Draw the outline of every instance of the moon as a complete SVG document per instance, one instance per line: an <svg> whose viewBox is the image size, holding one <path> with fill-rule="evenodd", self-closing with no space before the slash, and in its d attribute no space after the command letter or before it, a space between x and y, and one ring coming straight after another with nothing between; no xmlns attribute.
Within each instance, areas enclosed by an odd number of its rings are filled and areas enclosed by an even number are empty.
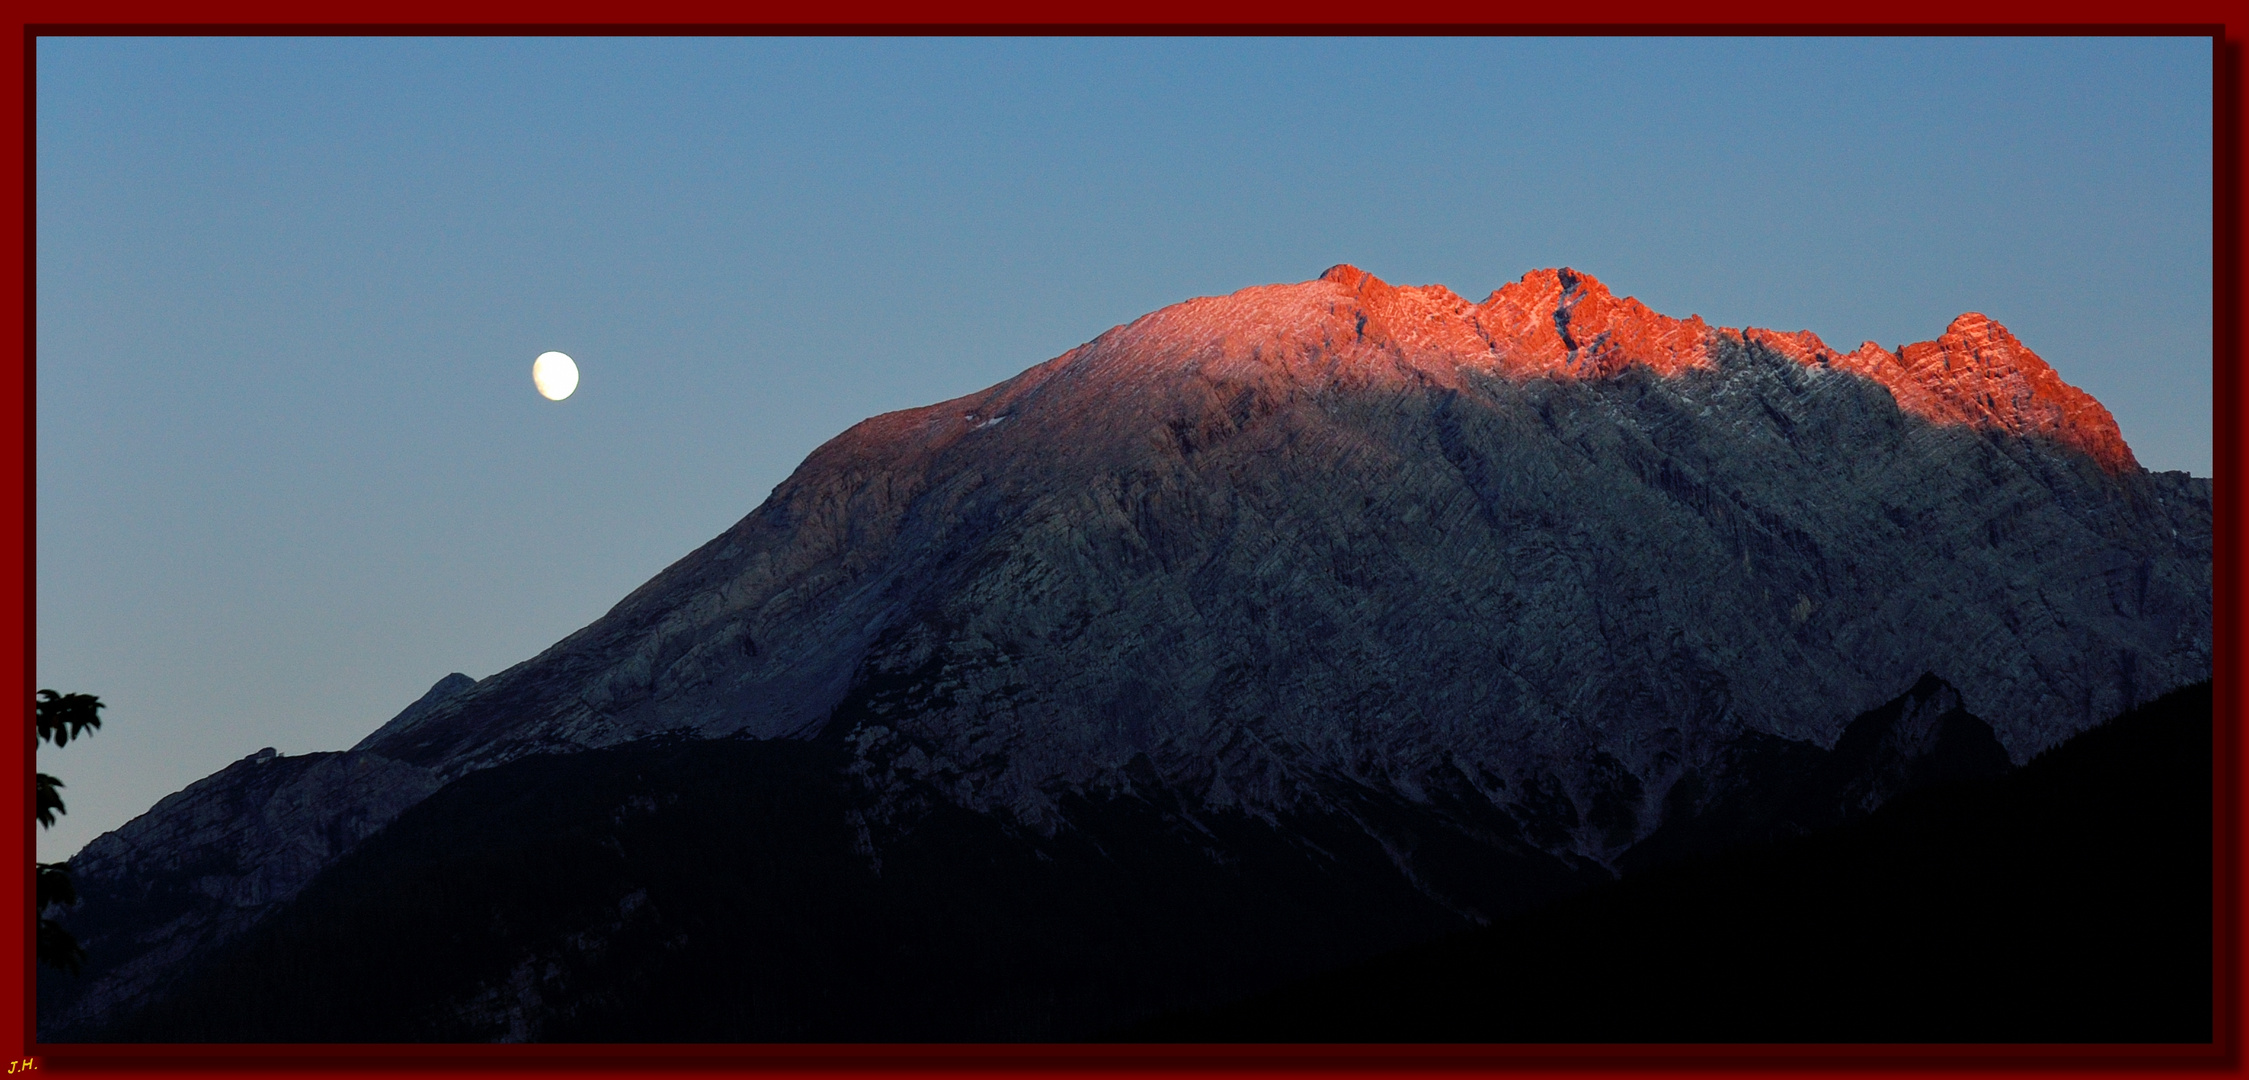
<svg viewBox="0 0 2249 1080"><path fill-rule="evenodd" d="M571 357L561 352L549 351L539 355L533 364L532 377L539 394L550 400L560 401L570 396L580 381L578 369Z"/></svg>

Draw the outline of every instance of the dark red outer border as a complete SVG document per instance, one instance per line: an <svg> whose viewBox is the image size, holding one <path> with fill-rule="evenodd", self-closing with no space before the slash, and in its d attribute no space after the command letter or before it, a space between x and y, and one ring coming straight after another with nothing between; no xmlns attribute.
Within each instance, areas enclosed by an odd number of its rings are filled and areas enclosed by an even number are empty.
<svg viewBox="0 0 2249 1080"><path fill-rule="evenodd" d="M2242 807L2240 502L2242 377L2241 156L2243 13L2216 0L2114 6L1915 0L1800 6L1796 0L1738 0L1687 5L1655 0L1541 11L1444 0L1376 13L1334 0L1126 0L1067 7L1048 0L972 0L936 5L871 2L827 5L723 4L702 0L607 5L595 0L351 0L318 8L293 0L33 0L16 17L20 40L0 78L13 97L0 112L21 167L0 172L23 213L8 220L5 242L20 252L0 290L19 299L0 316L0 412L0 442L0 565L22 569L0 577L0 691L27 708L33 688L34 248L32 101L37 35L413 34L553 36L747 33L964 35L1107 34L1970 35L2209 35L2215 52L2214 374L2216 511L2214 938L2216 1044L2175 1046L1914 1045L1132 1046L899 1045L435 1046L353 1045L37 1046L31 999L32 730L0 743L0 774L22 777L19 828L0 828L0 856L25 875L5 905L20 932L1 936L0 965L24 978L0 981L0 1064L34 1058L39 1072L121 1075L228 1072L305 1072L455 1076L524 1072L713 1071L832 1076L920 1073L1151 1074L1500 1072L1574 1077L1672 1072L1962 1076L2004 1072L2242 1073L2241 853Z"/></svg>
<svg viewBox="0 0 2249 1080"><path fill-rule="evenodd" d="M25 24L30 32L42 35L164 36L400 35L425 34L456 36L665 36L781 34L791 36L1029 36L1044 34L1182 36L1478 36L1710 36L1734 34L1824 36L1888 35L1900 33L1897 25L1876 23L1576 23L1243 21L1179 22L1156 25L1111 21L1008 21L936 23L890 23L836 21L780 22L548 22L533 24L494 22L364 22L352 21L161 23L104 21ZM2221 24L2202 22L2099 23L2093 22L2053 22L2032 24L1975 23L1942 26L1944 36L1998 35L2003 36L2215 36L2224 30Z"/></svg>

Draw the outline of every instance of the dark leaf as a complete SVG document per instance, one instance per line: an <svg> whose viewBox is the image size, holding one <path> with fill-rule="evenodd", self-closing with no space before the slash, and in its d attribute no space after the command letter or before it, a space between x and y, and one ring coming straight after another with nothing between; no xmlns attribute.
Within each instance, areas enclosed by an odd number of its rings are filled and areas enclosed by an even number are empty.
<svg viewBox="0 0 2249 1080"><path fill-rule="evenodd" d="M99 711L103 706L97 696L85 694L59 694L49 688L37 692L36 721L38 738L51 741L58 746L66 745L69 740L101 727Z"/></svg>
<svg viewBox="0 0 2249 1080"><path fill-rule="evenodd" d="M66 812L59 791L64 785L58 778L39 772L36 776L36 817L42 827L53 827L56 815Z"/></svg>

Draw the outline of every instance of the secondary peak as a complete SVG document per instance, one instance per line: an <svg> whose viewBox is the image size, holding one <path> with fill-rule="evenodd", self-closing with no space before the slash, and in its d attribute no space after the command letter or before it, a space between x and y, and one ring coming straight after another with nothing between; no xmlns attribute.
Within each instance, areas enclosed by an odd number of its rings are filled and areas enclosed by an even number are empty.
<svg viewBox="0 0 2249 1080"><path fill-rule="evenodd" d="M1378 285L1385 284L1377 277L1348 263L1341 263L1333 266L1321 274L1318 280L1341 284L1349 288L1357 289L1370 282Z"/></svg>

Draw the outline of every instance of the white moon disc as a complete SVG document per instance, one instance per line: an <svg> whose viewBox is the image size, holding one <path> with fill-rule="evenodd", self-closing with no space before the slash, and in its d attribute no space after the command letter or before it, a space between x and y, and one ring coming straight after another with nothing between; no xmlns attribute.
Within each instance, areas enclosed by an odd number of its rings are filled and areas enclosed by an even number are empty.
<svg viewBox="0 0 2249 1080"><path fill-rule="evenodd" d="M560 401L571 395L579 381L579 373L574 361L563 352L549 351L538 356L533 364L532 377L539 393L550 400Z"/></svg>

